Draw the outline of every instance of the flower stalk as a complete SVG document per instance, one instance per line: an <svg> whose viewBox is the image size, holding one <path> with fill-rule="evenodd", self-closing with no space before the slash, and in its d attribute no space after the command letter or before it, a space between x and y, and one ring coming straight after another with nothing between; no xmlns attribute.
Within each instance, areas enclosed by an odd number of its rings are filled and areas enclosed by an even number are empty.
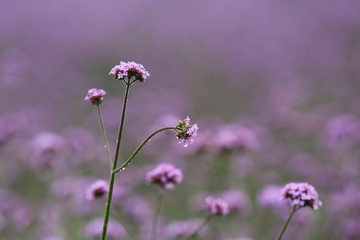
<svg viewBox="0 0 360 240"><path fill-rule="evenodd" d="M104 126L101 112L100 107L101 106L97 105L97 108L99 119L101 130L103 137L106 150L110 166L111 170L113 165L108 143L106 134Z"/></svg>
<svg viewBox="0 0 360 240"><path fill-rule="evenodd" d="M292 218L292 217L294 214L300 207L297 207L296 205L294 206L293 207L292 212L290 214L288 218L284 224L276 240L280 240L282 237L289 223Z"/></svg>
<svg viewBox="0 0 360 240"><path fill-rule="evenodd" d="M113 172L116 168L117 163L119 155L119 150L120 148L122 135L125 116L126 107L129 93L130 85L131 84L124 82L126 83L126 87L124 99L120 124L118 138L115 152L115 156L112 168L109 185L109 190L106 205L104 220L103 228L101 236L101 240L105 240L106 238L108 224L110 215L110 211L112 199L114 185L115 179L115 174L117 174Z"/></svg>
<svg viewBox="0 0 360 240"><path fill-rule="evenodd" d="M166 128L162 128L150 134L138 147L125 163L123 164L118 168L112 171L114 173L116 173L125 169L131 162L140 151L151 138L157 134L163 131L167 130L171 130L171 129L175 130L175 128L173 127L164 127Z"/></svg>
<svg viewBox="0 0 360 240"><path fill-rule="evenodd" d="M156 240L156 236L158 221L162 204L164 200L164 192L159 192L159 194L155 211L152 224L151 239L152 240Z"/></svg>

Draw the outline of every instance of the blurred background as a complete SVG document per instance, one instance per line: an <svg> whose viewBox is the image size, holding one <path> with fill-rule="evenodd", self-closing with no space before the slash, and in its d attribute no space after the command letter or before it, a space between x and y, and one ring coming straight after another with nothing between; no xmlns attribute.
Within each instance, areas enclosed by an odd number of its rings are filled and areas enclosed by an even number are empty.
<svg viewBox="0 0 360 240"><path fill-rule="evenodd" d="M0 5L0 93L3 104L0 108L0 239L14 240L23 239L57 240L76 239L98 239L106 199L88 201L85 196L86 190L97 179L109 179L109 169L95 107L83 100L89 88L101 88L108 92L101 106L112 153L119 123L124 85L107 74L119 61L134 61L142 64L151 75L144 83L137 82L131 89L120 161L124 161L148 134L159 127L176 125L178 120L190 116L192 125L197 123L200 129L194 143L186 148L178 144L173 132L157 135L126 170L117 175L113 214L109 235L110 239L129 239L120 221L131 229L138 239L148 239L158 188L145 185L145 174L159 163L169 162L184 172L184 182L166 194L160 220L158 239L174 239L189 230L189 226L205 217L204 200L206 196L223 197L231 206L230 216L214 218L199 239L275 239L290 211L289 203L279 201L279 191L287 182L307 182L316 188L323 203L319 210L303 209L296 213L283 239L360 239L360 175L360 107L360 2L355 0L343 1L267 1L263 0L183 1L135 0L113 1L15 1L1 0Z"/></svg>

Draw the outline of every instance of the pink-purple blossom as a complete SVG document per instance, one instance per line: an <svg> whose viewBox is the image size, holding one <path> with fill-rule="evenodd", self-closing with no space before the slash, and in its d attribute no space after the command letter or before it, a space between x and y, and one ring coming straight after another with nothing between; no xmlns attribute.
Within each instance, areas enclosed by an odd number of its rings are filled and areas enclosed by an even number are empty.
<svg viewBox="0 0 360 240"><path fill-rule="evenodd" d="M122 60L118 66L117 64L114 68L113 67L109 73L109 75L114 75L115 79L122 80L130 81L133 77L133 81L139 80L141 82L145 82L145 79L150 76L149 72L143 67L143 65L133 62L122 62Z"/></svg>
<svg viewBox="0 0 360 240"><path fill-rule="evenodd" d="M318 198L318 194L314 187L313 186L308 184L309 183L292 183L294 182L287 184L281 191L281 195L282 195L281 199L286 199L290 200L292 206L296 205L302 207L308 206L315 210L319 208L318 207L322 205L322 203Z"/></svg>
<svg viewBox="0 0 360 240"><path fill-rule="evenodd" d="M159 189L163 191L166 189L171 189L175 188L175 185L182 182L183 178L183 174L181 170L175 167L171 164L166 163L162 163L157 166L157 167L146 174L146 183L147 185L154 184L161 188Z"/></svg>
<svg viewBox="0 0 360 240"><path fill-rule="evenodd" d="M90 185L86 191L86 199L89 200L97 199L105 197L105 196L108 192L109 186L107 182L103 180L99 180Z"/></svg>
<svg viewBox="0 0 360 240"><path fill-rule="evenodd" d="M224 200L219 198L217 199L210 196L205 199L206 204L208 209L212 215L218 215L222 216L227 215L230 211L229 204L225 201Z"/></svg>
<svg viewBox="0 0 360 240"><path fill-rule="evenodd" d="M179 124L176 127L176 132L177 130L176 136L179 141L179 143L184 145L185 148L188 144L193 142L194 141L193 139L197 134L198 128L197 124L191 125L190 124L190 119L188 116L187 118L181 121L182 120L179 120Z"/></svg>
<svg viewBox="0 0 360 240"><path fill-rule="evenodd" d="M103 98L106 94L106 92L104 90L100 89L93 88L93 89L88 90L88 92L84 100L88 100L89 101L94 105L98 105L102 103L103 99Z"/></svg>

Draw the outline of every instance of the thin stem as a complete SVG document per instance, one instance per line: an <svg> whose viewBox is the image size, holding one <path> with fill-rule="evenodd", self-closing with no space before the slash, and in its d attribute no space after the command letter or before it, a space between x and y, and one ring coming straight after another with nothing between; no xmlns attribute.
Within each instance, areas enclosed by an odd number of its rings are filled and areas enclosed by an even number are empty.
<svg viewBox="0 0 360 240"><path fill-rule="evenodd" d="M126 87L124 99L122 113L121 119L118 136L116 148L114 162L112 171L113 170L117 169L116 168L117 163L119 155L119 153L121 142L122 135L124 122L125 116L125 112L128 98L129 90L131 85L130 84L126 84Z"/></svg>
<svg viewBox="0 0 360 240"><path fill-rule="evenodd" d="M209 222L213 217L213 215L208 215L202 223L195 229L194 233L190 235L190 236L185 239L186 240L190 239L199 233Z"/></svg>
<svg viewBox="0 0 360 240"><path fill-rule="evenodd" d="M164 195L165 195L163 191L161 190L160 190L155 211L152 224L151 239L152 240L156 240L156 233L158 221L159 216L162 204L164 199Z"/></svg>
<svg viewBox="0 0 360 240"><path fill-rule="evenodd" d="M100 107L98 104L97 107L98 113L101 129L104 140L105 146L107 153L108 158L111 170L113 165L110 152L109 147L108 141L107 140L106 133L104 128L103 119L102 121L102 116L101 112Z"/></svg>
<svg viewBox="0 0 360 240"><path fill-rule="evenodd" d="M101 240L105 240L106 238L108 224L110 215L110 211L113 191L115 179L115 173L111 172L109 187L108 197L107 199L105 212L103 228L101 236ZM123 105L122 114L120 123L119 132L116 148L115 156L113 165L112 166L112 171L116 169L116 165L118 160L120 146L123 128L124 123L126 106L128 98L129 88L130 90L130 84L126 83L126 87Z"/></svg>
<svg viewBox="0 0 360 240"><path fill-rule="evenodd" d="M288 218L284 224L277 238L277 240L280 240L282 237L291 219L293 215L299 208L296 208L296 204L293 208L293 209Z"/></svg>
<svg viewBox="0 0 360 240"><path fill-rule="evenodd" d="M118 168L115 170L113 170L113 173L116 173L126 168L140 151L150 139L158 133L159 133L166 130L171 130L171 129L175 130L175 127L166 127L158 130L149 135L139 146L129 158L127 161Z"/></svg>

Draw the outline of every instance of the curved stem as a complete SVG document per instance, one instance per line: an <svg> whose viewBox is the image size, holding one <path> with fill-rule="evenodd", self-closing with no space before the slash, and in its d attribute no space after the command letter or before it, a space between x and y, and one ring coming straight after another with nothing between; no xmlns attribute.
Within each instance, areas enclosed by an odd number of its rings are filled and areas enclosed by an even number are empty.
<svg viewBox="0 0 360 240"><path fill-rule="evenodd" d="M135 157L145 145L150 139L158 133L159 133L166 130L171 130L171 129L175 130L175 127L166 127L158 130L149 135L139 146L129 158L127 161L118 168L117 169L112 171L114 173L116 173L122 170L128 166Z"/></svg>
<svg viewBox="0 0 360 240"><path fill-rule="evenodd" d="M98 113L100 124L101 129L104 140L105 146L107 153L108 158L111 170L113 165L110 152L109 147L108 141L107 140L106 133L104 127L103 121L102 119L102 115L100 110L100 106L98 104L97 107Z"/></svg>
<svg viewBox="0 0 360 240"><path fill-rule="evenodd" d="M194 233L190 235L190 236L186 238L186 240L190 239L200 232L209 222L213 217L215 215L208 215L202 223L195 229Z"/></svg>
<svg viewBox="0 0 360 240"><path fill-rule="evenodd" d="M153 219L152 226L151 236L151 240L156 240L156 233L158 220L160 212L164 197L164 192L160 192L159 195L157 202L157 203Z"/></svg>
<svg viewBox="0 0 360 240"><path fill-rule="evenodd" d="M277 240L280 240L282 237L291 219L293 215L299 208L296 208L296 204L293 208L293 209L288 218L284 224L277 238Z"/></svg>
<svg viewBox="0 0 360 240"><path fill-rule="evenodd" d="M119 130L118 138L117 142L115 155L114 162L112 166L112 170L110 178L109 188L107 200L106 205L104 220L102 233L101 236L101 240L105 240L106 238L108 223L109 221L111 204L115 178L115 173L113 173L113 170L115 170L118 159L121 140L123 128L124 123L126 106L128 98L129 88L130 90L130 84L126 83L126 87L123 105L122 113Z"/></svg>

